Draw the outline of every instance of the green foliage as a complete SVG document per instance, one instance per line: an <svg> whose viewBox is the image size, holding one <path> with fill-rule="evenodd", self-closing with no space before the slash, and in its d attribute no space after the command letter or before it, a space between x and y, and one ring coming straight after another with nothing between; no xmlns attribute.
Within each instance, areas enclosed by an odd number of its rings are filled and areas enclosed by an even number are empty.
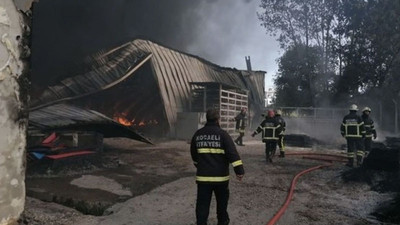
<svg viewBox="0 0 400 225"><path fill-rule="evenodd" d="M323 72L324 67L321 55L324 53L320 47L308 47L304 45L297 45L289 48L279 60L279 71L275 80L276 90L276 105L287 106L310 107L318 104L322 104L326 93L329 89L329 82L332 78L320 76Z"/></svg>
<svg viewBox="0 0 400 225"><path fill-rule="evenodd" d="M276 36L282 47L286 52L279 61L279 72L275 81L277 92L277 104L299 106L320 106L329 101L333 102L353 100L359 96L366 95L381 97L399 98L400 64L400 1L382 0L262 0L260 6L263 11L259 14L259 18L269 34Z"/></svg>

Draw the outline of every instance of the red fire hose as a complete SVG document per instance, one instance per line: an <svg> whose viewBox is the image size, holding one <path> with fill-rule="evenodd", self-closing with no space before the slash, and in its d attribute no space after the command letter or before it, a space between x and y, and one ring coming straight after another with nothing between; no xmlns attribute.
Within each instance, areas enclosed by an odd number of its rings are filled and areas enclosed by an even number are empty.
<svg viewBox="0 0 400 225"><path fill-rule="evenodd" d="M284 203L277 213L270 220L266 225L274 225L280 218L284 213L289 205L294 193L295 186L299 177L311 171L326 167L333 165L331 162L330 164L326 164L317 166L304 170L297 174L296 175L292 180L289 192ZM340 157L341 156L335 155L324 154L312 153L293 153L289 155L309 155L330 156L336 156ZM331 161L341 161L339 160L332 159L318 158L312 158L315 159L333 162Z"/></svg>

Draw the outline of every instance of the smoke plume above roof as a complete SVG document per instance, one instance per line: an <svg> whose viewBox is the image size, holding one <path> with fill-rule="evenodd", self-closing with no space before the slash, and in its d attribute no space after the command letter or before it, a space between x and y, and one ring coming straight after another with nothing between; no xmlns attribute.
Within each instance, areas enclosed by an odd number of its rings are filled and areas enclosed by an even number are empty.
<svg viewBox="0 0 400 225"><path fill-rule="evenodd" d="M202 0L197 1L177 0L95 0L41 0L33 7L32 52L32 82L38 86L52 85L61 79L72 75L67 72L75 66L83 61L85 57L102 49L114 47L137 38L146 38L175 49L197 55L217 64L224 66L245 68L244 56L251 55L252 62L273 65L277 55L261 55L260 46L266 53L270 48L278 49L275 41L268 42L268 35L254 35L254 29L261 29L256 17L256 12L259 0ZM263 68L253 66L254 69L262 70Z"/></svg>

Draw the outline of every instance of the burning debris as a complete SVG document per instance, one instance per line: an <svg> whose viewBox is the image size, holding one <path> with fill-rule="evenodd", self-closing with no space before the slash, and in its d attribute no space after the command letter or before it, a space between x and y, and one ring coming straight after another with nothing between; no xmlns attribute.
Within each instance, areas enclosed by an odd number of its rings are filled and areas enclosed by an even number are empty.
<svg viewBox="0 0 400 225"><path fill-rule="evenodd" d="M86 110L75 106L63 104L58 104L36 109L31 111L29 117L29 123L30 127L29 129L31 136L36 133L43 133L57 131L84 132L96 132L102 134L105 138L112 137L124 137L134 139L143 142L151 144L152 142L136 131L131 127L127 127L100 113L92 110Z"/></svg>

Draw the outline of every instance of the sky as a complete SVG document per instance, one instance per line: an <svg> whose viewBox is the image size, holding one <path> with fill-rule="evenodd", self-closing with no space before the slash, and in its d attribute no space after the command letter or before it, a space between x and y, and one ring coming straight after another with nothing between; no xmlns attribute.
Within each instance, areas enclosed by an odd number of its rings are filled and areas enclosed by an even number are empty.
<svg viewBox="0 0 400 225"><path fill-rule="evenodd" d="M181 0L41 0L33 6L32 43L32 82L46 85L53 85L66 76L70 76L73 69L88 56L100 50L114 47L137 38L147 38L169 47L201 57L218 65L240 69L246 69L245 56L251 56L252 70L261 70L266 71L266 86L273 86L272 78L278 70L276 60L281 54L277 41L266 33L257 17L256 13L259 8L260 0L199 0L193 1Z"/></svg>

